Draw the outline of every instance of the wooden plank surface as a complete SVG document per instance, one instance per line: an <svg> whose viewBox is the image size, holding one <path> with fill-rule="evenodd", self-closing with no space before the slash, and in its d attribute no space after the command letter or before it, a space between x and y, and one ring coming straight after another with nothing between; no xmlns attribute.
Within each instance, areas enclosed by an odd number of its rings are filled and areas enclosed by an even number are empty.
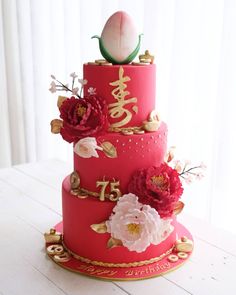
<svg viewBox="0 0 236 295"><path fill-rule="evenodd" d="M232 234L219 230L204 222L186 215L181 216L181 220L191 231L195 238L195 248L192 258L182 267L175 271L160 277L142 281L122 282L106 282L85 277L66 271L50 261L44 251L43 233L56 223L61 220L61 183L64 177L72 171L71 167L60 161L52 160L43 162L22 165L0 170L0 228L1 244L0 259L1 263L0 272L0 294L113 294L156 294L180 295L185 294L236 294L236 285L234 281L234 271L236 267L236 238Z"/></svg>

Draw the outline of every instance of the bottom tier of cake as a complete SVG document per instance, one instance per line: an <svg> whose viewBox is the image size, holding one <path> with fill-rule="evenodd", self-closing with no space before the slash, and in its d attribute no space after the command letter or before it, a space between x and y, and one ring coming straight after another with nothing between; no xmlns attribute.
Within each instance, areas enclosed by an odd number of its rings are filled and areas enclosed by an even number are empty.
<svg viewBox="0 0 236 295"><path fill-rule="evenodd" d="M176 239L176 228L175 230L176 219L173 219L172 224L174 228L170 235L162 242L158 245L150 245L143 253L138 253L135 251L129 251L126 247L122 246L111 248L107 248L107 242L110 237L110 233L99 234L91 229L91 225L100 223L109 219L116 202L106 201L99 201L98 198L92 197L81 199L75 196L70 193L70 187L69 176L63 182L62 198L63 210L63 225L64 245L73 253L83 258L93 261L100 261L103 263L111 263L115 264L136 262L150 260L155 258L171 250Z"/></svg>

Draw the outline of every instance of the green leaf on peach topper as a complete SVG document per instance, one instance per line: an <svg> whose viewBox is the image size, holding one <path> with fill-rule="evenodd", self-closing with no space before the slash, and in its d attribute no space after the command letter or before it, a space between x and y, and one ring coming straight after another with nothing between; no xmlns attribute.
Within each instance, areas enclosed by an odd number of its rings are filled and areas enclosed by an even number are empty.
<svg viewBox="0 0 236 295"><path fill-rule="evenodd" d="M124 60L120 61L116 60L108 51L103 44L101 37L100 37L96 35L92 37L92 39L95 38L99 39L99 45L100 51L102 55L107 61L112 63L113 64L128 64L135 58L138 53L140 49L141 41L141 36L144 34L140 34L139 36L138 43L136 47L132 53L127 57Z"/></svg>

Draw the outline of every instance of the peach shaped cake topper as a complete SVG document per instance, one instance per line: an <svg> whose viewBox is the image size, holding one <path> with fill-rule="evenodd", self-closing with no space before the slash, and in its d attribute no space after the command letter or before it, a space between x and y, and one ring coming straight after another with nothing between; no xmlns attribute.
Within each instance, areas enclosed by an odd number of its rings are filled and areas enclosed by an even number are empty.
<svg viewBox="0 0 236 295"><path fill-rule="evenodd" d="M131 17L127 13L122 11L118 11L111 16L107 21L104 27L102 33L100 37L96 35L91 38L99 38L99 45L101 53L106 60L114 64L128 64L134 59L138 52L140 48L141 36L142 34L138 35L137 30L133 21Z"/></svg>

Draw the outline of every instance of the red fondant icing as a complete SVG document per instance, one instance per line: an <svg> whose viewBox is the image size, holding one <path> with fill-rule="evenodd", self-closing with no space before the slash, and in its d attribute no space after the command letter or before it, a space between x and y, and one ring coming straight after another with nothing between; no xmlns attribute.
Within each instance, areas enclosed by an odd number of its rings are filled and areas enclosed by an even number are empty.
<svg viewBox="0 0 236 295"><path fill-rule="evenodd" d="M99 158L91 157L93 158L83 158L74 153L74 169L79 173L81 181L81 187L82 187L91 191L99 191L99 188L96 188L96 181L102 181L105 176L105 180L111 180L114 178L120 181L120 189L123 194L127 192L127 187L133 173L137 170L143 168L147 168L151 166L159 166L163 161L166 152L167 142L167 126L163 122L157 132L147 133L140 135L131 135L127 136L115 133L109 133L103 136L97 138L98 145L105 141L111 142L117 148L117 158L110 158L105 155L103 151L98 151Z"/></svg>
<svg viewBox="0 0 236 295"><path fill-rule="evenodd" d="M130 111L132 115L132 119L128 123L121 127L134 126L140 126L144 120L146 120L151 111L155 109L156 81L156 67L153 63L152 65L139 66L131 65L122 65L124 72L124 76L128 76L131 80L124 83L128 86L125 90L130 92L125 98L125 100L136 97L137 99L137 103L131 103L124 105L124 108ZM111 93L117 86L111 86L109 83L119 80L119 70L121 66L117 65L109 66L104 66L92 65L84 64L84 77L88 82L84 89L84 93L87 94L89 87L96 88L96 93L100 96L106 99L108 105L118 101L113 97ZM109 122L112 124L117 122L126 117L125 113L119 118L114 119L109 116ZM137 113L133 110L134 106L138 106Z"/></svg>
<svg viewBox="0 0 236 295"><path fill-rule="evenodd" d="M174 229L167 239L157 246L151 244L143 253L138 253L134 251L130 251L125 247L121 246L110 249L107 248L107 242L110 237L109 233L99 234L93 231L90 227L93 224L100 223L107 220L111 214L113 208L116 204L116 202L106 201L102 202L94 197L89 197L85 199L80 199L70 194L70 189L69 176L64 180L62 189L63 205L63 222L64 242L67 248L78 255L91 259L104 262L119 263L125 262L125 263L145 260L157 257L171 248L176 239L176 230ZM176 220L173 220L174 228L176 224Z"/></svg>

